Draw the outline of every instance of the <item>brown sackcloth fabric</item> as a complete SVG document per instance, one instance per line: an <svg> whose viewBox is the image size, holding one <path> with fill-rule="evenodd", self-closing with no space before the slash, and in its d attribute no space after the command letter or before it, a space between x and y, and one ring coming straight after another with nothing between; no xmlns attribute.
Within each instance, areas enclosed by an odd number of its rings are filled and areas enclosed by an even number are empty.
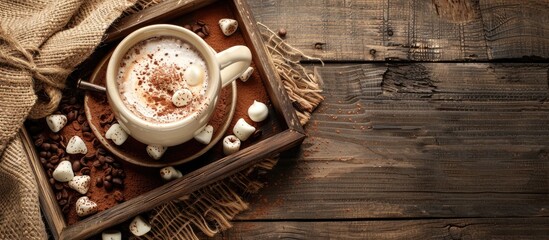
<svg viewBox="0 0 549 240"><path fill-rule="evenodd" d="M16 134L27 117L40 118L50 114L57 106L61 97L60 89L64 87L65 80L71 71L91 54L94 48L99 44L106 29L124 10L133 5L136 0L59 0L55 1L45 0L1 0L0 5L0 239L45 239L46 235L39 208L37 186L27 159L23 155L22 142Z"/></svg>

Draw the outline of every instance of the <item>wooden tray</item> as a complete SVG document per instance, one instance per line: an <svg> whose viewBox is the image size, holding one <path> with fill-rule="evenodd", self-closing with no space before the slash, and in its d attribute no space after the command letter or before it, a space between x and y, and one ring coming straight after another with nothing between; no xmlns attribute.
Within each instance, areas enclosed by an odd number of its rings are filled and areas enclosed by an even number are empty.
<svg viewBox="0 0 549 240"><path fill-rule="evenodd" d="M234 154L210 162L206 165L186 174L181 178L167 183L155 189L86 218L72 225L68 226L66 222L49 183L48 178L40 163L31 138L24 128L20 133L25 142L24 146L27 155L37 179L40 195L40 201L45 218L55 239L84 239L99 233L107 228L121 223L137 215L169 201L174 200L238 172L267 157L271 157L283 151L298 145L303 141L305 135L285 90L263 43L250 9L245 0L232 0L227 2L239 23L239 28L247 45L252 52L254 62L263 82L276 113L270 113L277 116L271 118L283 127L282 131L258 142ZM222 2L223 0L182 0L164 2L124 18L111 27L104 42L106 46L112 45L135 29L151 24L169 21L215 2ZM99 61L92 58L91 63L95 66ZM83 66L89 66L88 60Z"/></svg>

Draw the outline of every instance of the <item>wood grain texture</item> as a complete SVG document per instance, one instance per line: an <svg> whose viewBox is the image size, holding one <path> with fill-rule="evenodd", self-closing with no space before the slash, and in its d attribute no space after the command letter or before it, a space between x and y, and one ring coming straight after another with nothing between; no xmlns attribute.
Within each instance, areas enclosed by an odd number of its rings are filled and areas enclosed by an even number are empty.
<svg viewBox="0 0 549 240"><path fill-rule="evenodd" d="M266 219L310 219L409 218L504 217L549 216L549 105L546 101L548 90L548 64L427 63L390 65L376 64L333 66L318 69L323 80L326 99L306 127L308 137L302 145L301 152L290 161L283 162L270 177L269 186L254 199L251 210L237 217L241 220Z"/></svg>
<svg viewBox="0 0 549 240"><path fill-rule="evenodd" d="M374 221L369 220L363 221L327 222L323 221L317 222L294 222L290 221L276 222L236 222L232 228L222 233L214 239L230 240L235 239L360 239L460 239L466 240L477 239L545 239L549 234L549 218L495 218L493 219L447 219L425 220L396 220Z"/></svg>
<svg viewBox="0 0 549 240"><path fill-rule="evenodd" d="M423 61L488 59L482 21L478 2L473 0L453 1L461 4L451 5L443 1L419 1L391 0L362 1L358 0L338 1L318 1L314 0L298 1L285 0L279 1L262 0L249 2L257 20L276 30L281 27L287 28L288 34L286 38L288 43L298 48L307 54L327 60L377 61L392 60L416 60ZM321 43L321 49L315 48L315 43Z"/></svg>
<svg viewBox="0 0 549 240"><path fill-rule="evenodd" d="M535 59L540 58L549 59L549 26L546 25L549 21L549 1L545 0L528 0L524 1L502 0L486 0L480 1L480 5L489 54L489 59L516 58L521 58L526 57Z"/></svg>

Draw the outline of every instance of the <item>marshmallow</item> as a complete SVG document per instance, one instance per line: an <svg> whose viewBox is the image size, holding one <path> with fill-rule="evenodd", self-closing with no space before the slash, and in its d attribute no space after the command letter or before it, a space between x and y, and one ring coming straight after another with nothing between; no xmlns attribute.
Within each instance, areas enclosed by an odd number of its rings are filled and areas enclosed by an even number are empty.
<svg viewBox="0 0 549 240"><path fill-rule="evenodd" d="M219 25L222 31L225 36L229 36L233 34L237 30L238 26L238 22L236 21L237 20L224 18L219 20Z"/></svg>
<svg viewBox="0 0 549 240"><path fill-rule="evenodd" d="M207 125L200 133L195 136L194 137L195 140L203 144L209 144L212 138L213 134L213 126L209 125Z"/></svg>
<svg viewBox="0 0 549 240"><path fill-rule="evenodd" d="M256 122L260 122L266 119L268 115L268 111L269 112L267 107L264 103L260 102L254 100L254 102L248 109L248 115L252 121Z"/></svg>
<svg viewBox="0 0 549 240"><path fill-rule="evenodd" d="M140 216L136 216L130 224L129 228L130 232L136 236L141 236L145 234L151 230L151 225L144 219Z"/></svg>
<svg viewBox="0 0 549 240"><path fill-rule="evenodd" d="M112 230L108 230L103 232L102 233L102 240L122 240L122 235L120 231Z"/></svg>
<svg viewBox="0 0 549 240"><path fill-rule="evenodd" d="M191 86L195 86L200 84L204 81L205 75L204 70L199 66L195 64L189 67L185 70L184 77L185 81Z"/></svg>
<svg viewBox="0 0 549 240"><path fill-rule="evenodd" d="M98 210L98 205L94 202L90 200L87 196L84 196L79 198L76 202L76 212L79 217L83 217L92 214L96 213Z"/></svg>
<svg viewBox="0 0 549 240"><path fill-rule="evenodd" d="M61 161L55 169L52 174L52 177L56 180L60 182L67 182L73 179L74 175L74 173L72 169L72 165L70 161Z"/></svg>
<svg viewBox="0 0 549 240"><path fill-rule="evenodd" d="M159 160L166 151L167 149L168 148L163 146L157 145L148 145L146 148L146 150L149 156L156 160Z"/></svg>
<svg viewBox="0 0 549 240"><path fill-rule="evenodd" d="M107 139L111 139L116 145L121 145L127 140L128 136L128 135L124 129L117 123L116 123L112 125L105 134L105 136Z"/></svg>
<svg viewBox="0 0 549 240"><path fill-rule="evenodd" d="M239 78L242 82L246 82L250 77L252 74L254 70L254 68L250 66L250 67L247 68L242 74Z"/></svg>
<svg viewBox="0 0 549 240"><path fill-rule="evenodd" d="M240 149L241 142L237 137L233 135L228 135L230 136L226 136L223 140L223 151L225 155L229 155L236 152Z"/></svg>
<svg viewBox="0 0 549 240"><path fill-rule="evenodd" d="M52 132L57 132L59 131L66 125L67 121L67 117L63 115L59 114L54 114L56 115L51 115L46 117L46 122L48 126Z"/></svg>
<svg viewBox="0 0 549 240"><path fill-rule="evenodd" d="M193 96L192 92L188 89L179 89L173 94L172 99L173 104L178 107L183 107L190 103L192 101L193 97Z"/></svg>
<svg viewBox="0 0 549 240"><path fill-rule="evenodd" d="M240 118L237 122L233 128L233 132L235 136L237 136L241 141L245 141L254 133L256 129L245 121L243 118Z"/></svg>
<svg viewBox="0 0 549 240"><path fill-rule="evenodd" d="M165 180L168 181L182 177L182 173L178 170L171 166L169 166L161 169L160 172L161 177Z"/></svg>
<svg viewBox="0 0 549 240"><path fill-rule="evenodd" d="M87 149L86 145L83 140L79 137L77 136L73 136L69 141L66 147L66 152L70 154L85 154L87 153Z"/></svg>
<svg viewBox="0 0 549 240"><path fill-rule="evenodd" d="M68 183L69 187L75 190L81 194L86 194L89 188L89 184L91 179L90 176L86 175L81 175L83 176L74 176Z"/></svg>

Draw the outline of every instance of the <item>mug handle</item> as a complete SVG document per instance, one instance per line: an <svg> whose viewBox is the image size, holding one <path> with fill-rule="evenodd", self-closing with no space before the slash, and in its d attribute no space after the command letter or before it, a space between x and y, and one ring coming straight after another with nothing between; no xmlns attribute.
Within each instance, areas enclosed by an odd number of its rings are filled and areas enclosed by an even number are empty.
<svg viewBox="0 0 549 240"><path fill-rule="evenodd" d="M216 54L217 61L220 65L221 69L220 74L223 88L233 82L236 78L240 77L245 70L250 66L252 57L250 51L248 47L239 45L240 46L234 46Z"/></svg>

